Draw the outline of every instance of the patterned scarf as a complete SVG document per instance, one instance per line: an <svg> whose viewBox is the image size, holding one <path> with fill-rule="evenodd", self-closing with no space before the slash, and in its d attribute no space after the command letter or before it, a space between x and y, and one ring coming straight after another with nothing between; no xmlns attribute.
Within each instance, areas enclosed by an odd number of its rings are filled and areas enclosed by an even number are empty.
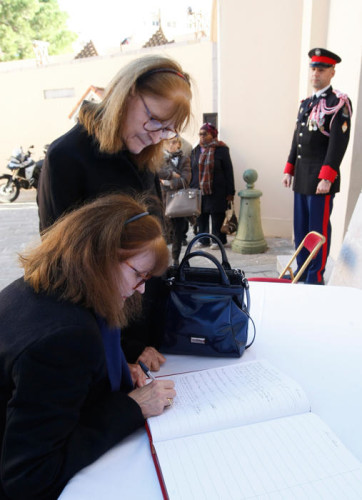
<svg viewBox="0 0 362 500"><path fill-rule="evenodd" d="M182 155L182 151L180 150L169 154L169 160L174 167L177 168L178 165L181 157Z"/></svg>
<svg viewBox="0 0 362 500"><path fill-rule="evenodd" d="M215 148L221 146L226 146L222 141L214 140L204 146L199 158L199 185L203 195L208 195L212 194L212 188L214 173L214 158Z"/></svg>

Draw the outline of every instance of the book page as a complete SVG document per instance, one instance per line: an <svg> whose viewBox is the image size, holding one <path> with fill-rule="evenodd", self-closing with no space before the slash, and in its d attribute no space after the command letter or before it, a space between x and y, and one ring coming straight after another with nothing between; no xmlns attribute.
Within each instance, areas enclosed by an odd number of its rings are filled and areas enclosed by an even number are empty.
<svg viewBox="0 0 362 500"><path fill-rule="evenodd" d="M194 372L167 377L175 381L177 394L173 406L165 410L162 415L148 419L148 423L152 434L153 441L165 440L190 434L198 434L204 432L248 424L284 416L305 412L310 410L306 395L299 385L267 362L263 360L235 364L198 372Z"/></svg>
<svg viewBox="0 0 362 500"><path fill-rule="evenodd" d="M362 465L344 446L329 428L315 415L311 413L303 414L196 436L192 436L156 443L155 447L170 500L211 500L215 499L241 500L245 499L276 500L286 499L301 500L338 500L342 499L357 500L362 499Z"/></svg>

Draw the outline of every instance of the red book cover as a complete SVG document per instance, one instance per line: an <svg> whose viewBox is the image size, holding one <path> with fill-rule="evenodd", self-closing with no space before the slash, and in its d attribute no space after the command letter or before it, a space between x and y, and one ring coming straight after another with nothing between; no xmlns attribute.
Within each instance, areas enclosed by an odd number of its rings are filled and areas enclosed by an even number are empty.
<svg viewBox="0 0 362 500"><path fill-rule="evenodd" d="M164 500L169 500L169 498L164 480L160 466L154 446L152 437L147 421L145 424L146 431L149 439L151 453L154 464L161 489Z"/></svg>

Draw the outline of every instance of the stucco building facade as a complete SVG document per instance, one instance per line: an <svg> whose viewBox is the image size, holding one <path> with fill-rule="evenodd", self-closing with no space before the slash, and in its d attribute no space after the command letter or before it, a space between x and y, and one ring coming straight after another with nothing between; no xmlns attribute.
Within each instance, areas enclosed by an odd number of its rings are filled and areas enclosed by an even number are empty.
<svg viewBox="0 0 362 500"><path fill-rule="evenodd" d="M342 191L336 198L332 218L333 232L331 256L337 255L362 186L362 144L358 139L362 134L362 83L361 66L362 44L362 4L359 0L256 0L252 2L244 0L214 0L214 14L210 39L202 39L133 51L124 50L115 54L75 60L68 56L51 58L48 65L39 68L33 60L0 64L1 98L0 170L4 171L6 162L13 148L21 144L24 148L33 143L36 147L35 157L40 154L42 147L69 129L73 122L68 117L85 91L91 86L105 87L118 70L131 59L149 53L164 53L178 60L194 80L193 122L183 136L195 145L203 113L218 113L220 137L229 145L234 166L237 192L245 187L242 176L245 169L255 168L259 176L256 187L262 191L261 212L263 229L266 236L292 237L292 193L281 185L283 168L289 151L299 101L311 93L308 75L308 49L322 45L343 57L332 83L334 87L348 94L352 100L354 109L350 143L342 165Z"/></svg>

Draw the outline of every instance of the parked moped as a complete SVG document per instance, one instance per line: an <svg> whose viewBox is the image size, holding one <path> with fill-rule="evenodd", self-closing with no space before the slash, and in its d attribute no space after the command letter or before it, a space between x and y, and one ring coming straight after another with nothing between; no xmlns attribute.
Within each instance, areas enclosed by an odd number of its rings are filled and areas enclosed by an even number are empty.
<svg viewBox="0 0 362 500"><path fill-rule="evenodd" d="M35 146L30 146L25 154L21 146L13 151L7 167L11 172L11 174L4 174L0 176L0 201L12 202L18 198L21 189L28 189L37 188L40 174L44 159L41 159L35 162L32 156L32 150ZM44 148L44 153L46 153L47 145Z"/></svg>

